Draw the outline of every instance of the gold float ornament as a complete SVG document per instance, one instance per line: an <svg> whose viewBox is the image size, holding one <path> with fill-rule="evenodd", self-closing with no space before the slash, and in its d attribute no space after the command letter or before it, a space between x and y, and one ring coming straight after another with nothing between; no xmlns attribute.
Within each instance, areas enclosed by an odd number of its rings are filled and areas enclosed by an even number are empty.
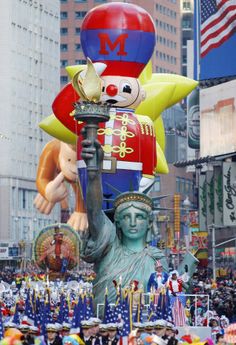
<svg viewBox="0 0 236 345"><path fill-rule="evenodd" d="M72 79L72 86L83 101L95 102L95 103L99 102L101 96L102 90L102 80L97 73L95 68L92 62L88 57L87 59L87 67L86 71L80 71L75 74Z"/></svg>

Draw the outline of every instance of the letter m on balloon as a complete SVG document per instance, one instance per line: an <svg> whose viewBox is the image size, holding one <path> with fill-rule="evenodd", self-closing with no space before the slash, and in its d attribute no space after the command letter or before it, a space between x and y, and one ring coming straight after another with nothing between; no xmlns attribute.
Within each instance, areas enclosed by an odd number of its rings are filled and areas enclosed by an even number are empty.
<svg viewBox="0 0 236 345"><path fill-rule="evenodd" d="M100 49L99 54L104 55L109 55L110 51L113 51L117 48L115 47L119 47L117 54L119 56L126 56L127 54L127 52L125 52L125 44L127 37L128 39L128 34L126 33L120 35L112 42L108 34L109 33L100 33L98 34L100 41Z"/></svg>

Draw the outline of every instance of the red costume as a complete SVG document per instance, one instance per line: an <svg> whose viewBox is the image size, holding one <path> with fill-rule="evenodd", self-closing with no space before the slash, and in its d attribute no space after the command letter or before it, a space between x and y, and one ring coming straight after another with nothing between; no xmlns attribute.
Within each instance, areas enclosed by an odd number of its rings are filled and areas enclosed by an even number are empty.
<svg viewBox="0 0 236 345"><path fill-rule="evenodd" d="M178 278L179 279L175 280L170 279L169 282L169 288L172 294L174 293L178 293L182 292L182 290L183 284L182 279Z"/></svg>

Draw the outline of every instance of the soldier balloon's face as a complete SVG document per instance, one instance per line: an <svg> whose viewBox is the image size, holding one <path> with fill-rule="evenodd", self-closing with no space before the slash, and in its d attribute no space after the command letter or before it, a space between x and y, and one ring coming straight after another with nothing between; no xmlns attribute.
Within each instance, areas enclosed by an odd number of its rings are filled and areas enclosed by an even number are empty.
<svg viewBox="0 0 236 345"><path fill-rule="evenodd" d="M138 79L129 77L113 76L106 76L102 77L102 81L103 79L101 102L107 102L115 107L128 108L134 109L144 100L146 95L144 90L141 87Z"/></svg>
<svg viewBox="0 0 236 345"><path fill-rule="evenodd" d="M148 229L149 227L149 217L146 211L137 208L133 206L127 206L127 208L122 210L120 213L119 218L119 225L121 229L123 236L124 236L130 239L140 239L145 237Z"/></svg>

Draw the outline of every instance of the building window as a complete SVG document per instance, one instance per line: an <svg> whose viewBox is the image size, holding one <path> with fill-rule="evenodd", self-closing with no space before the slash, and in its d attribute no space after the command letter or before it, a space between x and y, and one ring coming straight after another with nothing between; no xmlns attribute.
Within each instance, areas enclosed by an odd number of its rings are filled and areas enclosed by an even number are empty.
<svg viewBox="0 0 236 345"><path fill-rule="evenodd" d="M161 190L161 185L160 176L156 176L158 177L155 177L155 182L153 186L153 191L158 192L162 191Z"/></svg>
<svg viewBox="0 0 236 345"><path fill-rule="evenodd" d="M67 19L68 17L68 12L64 11L63 11L60 13L60 17L63 21L63 19Z"/></svg>
<svg viewBox="0 0 236 345"><path fill-rule="evenodd" d="M182 74L183 76L187 76L187 66L182 66Z"/></svg>
<svg viewBox="0 0 236 345"><path fill-rule="evenodd" d="M81 45L79 44L75 44L75 50L78 51L81 49Z"/></svg>
<svg viewBox="0 0 236 345"><path fill-rule="evenodd" d="M60 0L61 3L67 3L68 0Z"/></svg>
<svg viewBox="0 0 236 345"><path fill-rule="evenodd" d="M75 62L76 65L81 65L86 64L86 60L82 59L76 59Z"/></svg>
<svg viewBox="0 0 236 345"><path fill-rule="evenodd" d="M61 44L60 46L60 50L64 52L67 51L68 51L68 45L66 44Z"/></svg>
<svg viewBox="0 0 236 345"><path fill-rule="evenodd" d="M185 28L191 28L191 20L189 19L183 19L182 23L182 27Z"/></svg>
<svg viewBox="0 0 236 345"><path fill-rule="evenodd" d="M184 1L183 4L183 9L186 10L191 10L191 3L188 1Z"/></svg>
<svg viewBox="0 0 236 345"><path fill-rule="evenodd" d="M86 0L74 0L76 4L77 3L84 3L88 1Z"/></svg>
<svg viewBox="0 0 236 345"><path fill-rule="evenodd" d="M68 28L63 27L63 28L60 29L61 36L62 35L65 36L63 35L68 35Z"/></svg>
<svg viewBox="0 0 236 345"><path fill-rule="evenodd" d="M183 179L179 177L176 177L176 192L179 193L184 193L184 188Z"/></svg>
<svg viewBox="0 0 236 345"><path fill-rule="evenodd" d="M80 19L84 18L85 14L86 16L86 11L76 11L75 14L75 19Z"/></svg>
<svg viewBox="0 0 236 345"><path fill-rule="evenodd" d="M182 40L182 44L183 46L187 46L187 41L190 39L186 37L183 37Z"/></svg>
<svg viewBox="0 0 236 345"><path fill-rule="evenodd" d="M61 60L61 66L62 68L68 66L68 60Z"/></svg>
<svg viewBox="0 0 236 345"><path fill-rule="evenodd" d="M75 35L80 35L80 29L81 28L77 27L75 29Z"/></svg>
<svg viewBox="0 0 236 345"><path fill-rule="evenodd" d="M61 84L64 84L68 82L68 76L61 76L60 78Z"/></svg>

